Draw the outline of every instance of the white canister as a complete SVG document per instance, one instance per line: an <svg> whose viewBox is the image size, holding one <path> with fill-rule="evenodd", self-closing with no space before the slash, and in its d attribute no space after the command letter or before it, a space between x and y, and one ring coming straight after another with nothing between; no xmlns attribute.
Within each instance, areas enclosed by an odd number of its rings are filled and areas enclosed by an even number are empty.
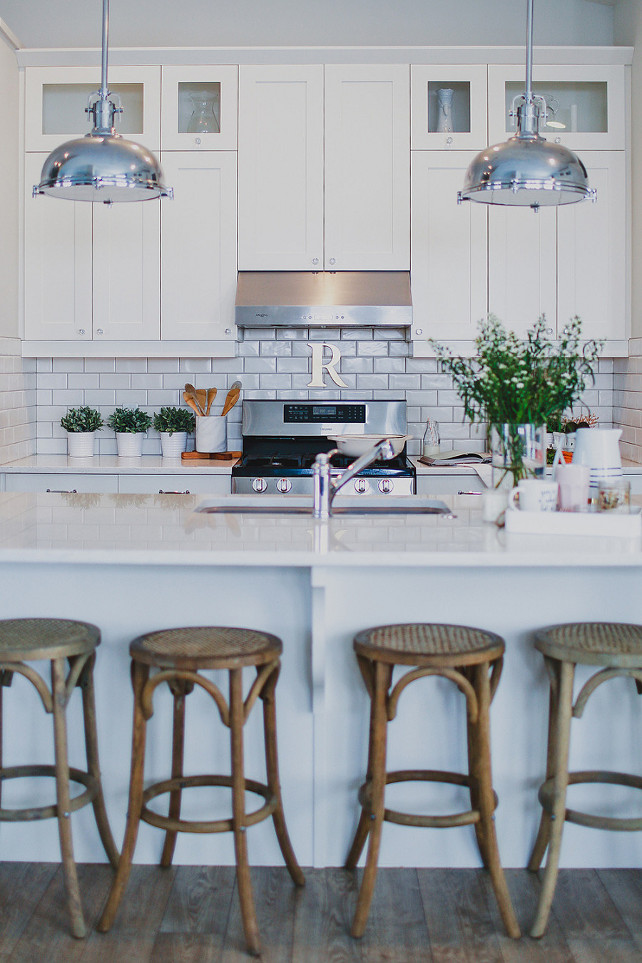
<svg viewBox="0 0 642 963"><path fill-rule="evenodd" d="M93 456L94 452L94 442L95 432L68 432L67 438L68 442L68 455L71 457L84 457Z"/></svg>
<svg viewBox="0 0 642 963"><path fill-rule="evenodd" d="M140 432L116 432L118 457L138 457L142 455L142 443L144 433Z"/></svg>
<svg viewBox="0 0 642 963"><path fill-rule="evenodd" d="M195 447L196 451L205 453L227 451L227 446L226 433L227 419L219 415L209 416L196 416L195 441Z"/></svg>
<svg viewBox="0 0 642 963"><path fill-rule="evenodd" d="M187 431L176 431L172 432L160 432L162 457L166 458L173 457L180 457L182 453L186 449L187 435Z"/></svg>

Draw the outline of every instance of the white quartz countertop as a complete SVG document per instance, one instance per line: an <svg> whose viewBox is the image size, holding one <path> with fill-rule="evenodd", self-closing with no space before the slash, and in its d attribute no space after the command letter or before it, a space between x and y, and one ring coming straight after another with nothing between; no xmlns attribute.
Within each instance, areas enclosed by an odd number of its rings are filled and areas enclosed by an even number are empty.
<svg viewBox="0 0 642 963"><path fill-rule="evenodd" d="M70 457L66 455L41 454L27 457L0 465L0 472L37 474L41 473L82 474L162 474L182 472L189 474L229 474L237 459L224 460L164 458L159 455L145 455L138 457L125 458L112 455L96 455L88 457Z"/></svg>
<svg viewBox="0 0 642 963"><path fill-rule="evenodd" d="M52 562L147 565L246 566L327 566L550 567L642 567L642 541L640 537L546 536L509 533L481 520L479 496L445 496L443 500L452 508L452 516L407 514L342 515L320 522L308 514L199 513L194 510L205 501L210 505L265 505L265 496L222 496L218 498L177 494L157 495L44 493L0 493L0 562ZM335 506L366 500L338 496ZM299 504L310 505L310 499L296 497ZM413 504L425 502L415 495Z"/></svg>

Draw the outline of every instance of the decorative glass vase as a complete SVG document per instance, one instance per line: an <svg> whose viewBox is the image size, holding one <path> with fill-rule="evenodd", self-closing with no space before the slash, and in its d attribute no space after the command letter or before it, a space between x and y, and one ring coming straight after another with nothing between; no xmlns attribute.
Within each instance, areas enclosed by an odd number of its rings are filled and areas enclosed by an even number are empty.
<svg viewBox="0 0 642 963"><path fill-rule="evenodd" d="M454 131L452 112L452 105L454 90L447 88L440 88L437 92L438 105L437 124L437 132L444 133L450 133Z"/></svg>
<svg viewBox="0 0 642 963"><path fill-rule="evenodd" d="M215 95L207 91L203 91L191 95L193 110L187 126L187 133L220 133L220 125L214 109L215 101Z"/></svg>
<svg viewBox="0 0 642 963"><path fill-rule="evenodd" d="M490 425L490 444L492 460L492 483L494 488L512 488L523 478L540 478L544 476L546 460L546 425L502 423Z"/></svg>

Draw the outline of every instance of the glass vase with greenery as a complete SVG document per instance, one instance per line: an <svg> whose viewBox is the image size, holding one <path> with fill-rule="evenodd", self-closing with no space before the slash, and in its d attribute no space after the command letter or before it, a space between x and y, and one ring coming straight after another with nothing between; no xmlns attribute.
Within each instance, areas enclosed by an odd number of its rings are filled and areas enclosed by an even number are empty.
<svg viewBox="0 0 642 963"><path fill-rule="evenodd" d="M496 317L490 316L479 323L479 335L475 340L476 354L469 358L456 357L447 347L431 341L443 370L450 373L456 391L463 403L465 416L473 422L488 422L493 450L493 464L502 468L497 481L493 478L494 484L499 484L511 475L514 483L529 475L543 474L546 424L577 403L587 385L594 382L594 367L603 345L601 341L581 339L581 320L575 316L554 341L548 334L544 315L521 338L513 331L508 331ZM525 425L535 426L542 437L542 454L534 459L528 448L527 437L535 438L534 433L525 431Z"/></svg>

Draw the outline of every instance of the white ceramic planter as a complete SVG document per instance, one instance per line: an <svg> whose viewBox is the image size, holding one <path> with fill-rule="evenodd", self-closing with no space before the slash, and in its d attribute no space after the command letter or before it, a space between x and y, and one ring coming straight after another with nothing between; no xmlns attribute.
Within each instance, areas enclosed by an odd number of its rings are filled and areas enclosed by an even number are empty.
<svg viewBox="0 0 642 963"><path fill-rule="evenodd" d="M182 452L186 450L187 436L187 431L176 431L174 432L160 432L161 442L162 457L166 458L171 457L180 457Z"/></svg>
<svg viewBox="0 0 642 963"><path fill-rule="evenodd" d="M116 432L118 457L137 457L142 455L142 444L144 432Z"/></svg>
<svg viewBox="0 0 642 963"><path fill-rule="evenodd" d="M195 447L196 451L205 453L226 451L226 435L227 419L219 415L209 416L196 416L195 443Z"/></svg>
<svg viewBox="0 0 642 963"><path fill-rule="evenodd" d="M67 432L68 446L68 455L71 457L82 457L93 456L94 452L94 440L95 432Z"/></svg>

